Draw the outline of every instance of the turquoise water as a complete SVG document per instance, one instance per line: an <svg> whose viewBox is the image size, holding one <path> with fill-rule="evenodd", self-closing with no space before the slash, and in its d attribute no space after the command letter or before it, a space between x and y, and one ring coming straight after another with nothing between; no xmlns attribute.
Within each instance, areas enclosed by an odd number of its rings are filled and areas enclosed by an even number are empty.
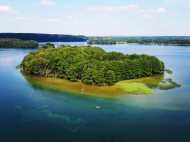
<svg viewBox="0 0 190 142"><path fill-rule="evenodd" d="M123 45L114 45L112 46L103 46L101 47L108 51L119 51L125 53L144 53L158 56L163 60L168 68L173 70L173 74L165 76L172 78L178 83L182 85L182 87L170 90L156 90L155 94L150 96L140 95L123 96L111 98L106 98L86 96L76 95L55 91L34 86L27 82L20 72L16 68L26 54L32 50L10 49L0 49L0 110L1 114L0 119L0 141L5 142L9 141L28 142L95 142L137 142L141 141L146 142L186 142L190 141L189 131L190 129L190 68L190 47L164 46Z"/></svg>

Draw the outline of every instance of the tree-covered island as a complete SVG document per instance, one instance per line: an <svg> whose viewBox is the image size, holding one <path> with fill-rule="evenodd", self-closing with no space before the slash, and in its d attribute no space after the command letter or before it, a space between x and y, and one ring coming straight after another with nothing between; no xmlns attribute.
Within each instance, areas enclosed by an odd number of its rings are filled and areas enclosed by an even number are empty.
<svg viewBox="0 0 190 142"><path fill-rule="evenodd" d="M24 74L37 76L42 77L49 77L65 79L72 81L80 81L85 84L96 85L101 86L112 85L119 81L139 78L151 76L164 73L164 63L157 58L153 56L143 55L125 55L121 53L115 52L107 52L102 49L97 47L85 46L81 47L71 46L62 46L59 48L42 48L36 51L29 53L23 60L20 66L21 70Z"/></svg>

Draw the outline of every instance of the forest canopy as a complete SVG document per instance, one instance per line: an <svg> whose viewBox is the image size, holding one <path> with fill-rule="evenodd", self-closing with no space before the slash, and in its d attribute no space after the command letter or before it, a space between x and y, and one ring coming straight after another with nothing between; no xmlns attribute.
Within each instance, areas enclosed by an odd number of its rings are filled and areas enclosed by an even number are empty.
<svg viewBox="0 0 190 142"><path fill-rule="evenodd" d="M104 85L112 85L119 81L144 77L160 74L163 74L164 70L164 63L157 58L157 57L145 55L125 55L121 53L115 52L106 52L102 49L97 47L85 46L80 47L76 46L65 46L67 45L56 48L52 48L50 45L50 48L42 48L36 51L30 53L25 57L20 66L23 73L30 75L38 76L43 77L50 77L66 79L72 81L80 81L86 84L103 86Z"/></svg>
<svg viewBox="0 0 190 142"><path fill-rule="evenodd" d="M77 35L69 35L53 34L48 34L32 33L0 33L0 38L14 38L24 40L31 40L39 42L85 42L87 39L87 37L81 35L75 36Z"/></svg>
<svg viewBox="0 0 190 142"><path fill-rule="evenodd" d="M38 48L38 42L33 41L29 40L11 39L13 38L0 38L0 48Z"/></svg>

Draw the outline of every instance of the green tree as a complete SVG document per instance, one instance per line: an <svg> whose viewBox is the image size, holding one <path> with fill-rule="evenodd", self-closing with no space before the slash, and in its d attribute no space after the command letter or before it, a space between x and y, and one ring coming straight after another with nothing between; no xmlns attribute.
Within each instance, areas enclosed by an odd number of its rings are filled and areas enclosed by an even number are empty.
<svg viewBox="0 0 190 142"><path fill-rule="evenodd" d="M113 85L116 81L116 77L114 71L110 70L108 70L105 74L105 80L106 84L111 85Z"/></svg>

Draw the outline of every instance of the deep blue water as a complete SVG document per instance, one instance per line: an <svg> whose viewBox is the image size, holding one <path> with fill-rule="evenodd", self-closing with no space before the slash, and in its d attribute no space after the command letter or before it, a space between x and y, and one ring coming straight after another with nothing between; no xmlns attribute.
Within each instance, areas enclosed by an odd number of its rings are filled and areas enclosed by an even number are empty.
<svg viewBox="0 0 190 142"><path fill-rule="evenodd" d="M10 49L0 49L0 127L0 141L5 142L11 141L22 142L108 142L180 142L190 142L190 137L189 133L190 129L190 63L190 47L164 46L123 45L114 45L112 46L103 46L101 47L108 51L119 51L125 53L144 53L158 56L160 58L165 62L167 68L172 69L174 73L169 76L182 85L182 87L166 91L157 90L154 95L122 96L109 99L107 98L95 97L76 95L55 91L34 86L27 82L22 75L16 68L26 54L32 50ZM97 109L97 105L102 108Z"/></svg>

